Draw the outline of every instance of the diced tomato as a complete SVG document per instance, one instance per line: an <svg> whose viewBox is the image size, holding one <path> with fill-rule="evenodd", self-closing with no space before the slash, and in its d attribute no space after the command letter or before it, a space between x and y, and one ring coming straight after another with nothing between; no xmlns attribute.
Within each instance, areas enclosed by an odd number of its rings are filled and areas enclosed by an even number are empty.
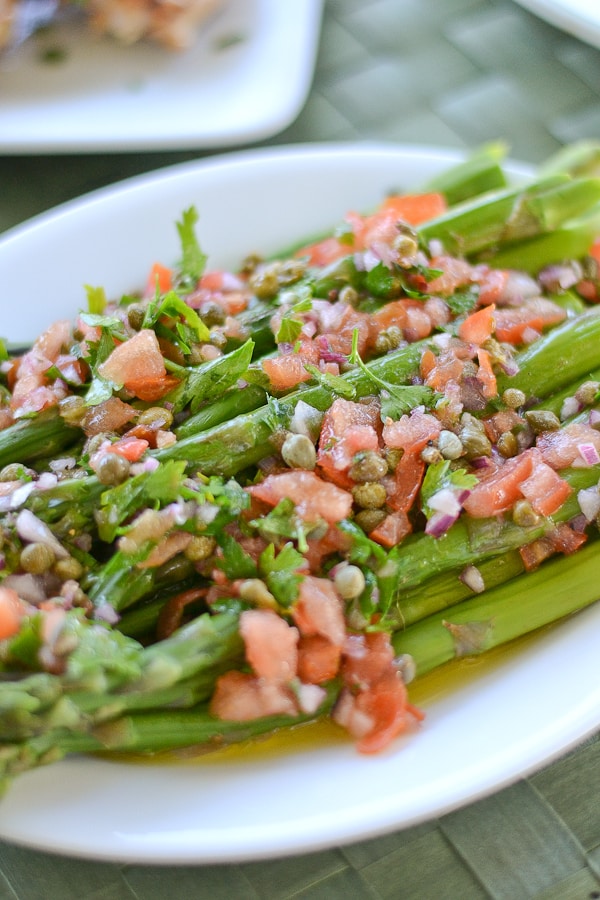
<svg viewBox="0 0 600 900"><path fill-rule="evenodd" d="M531 342L547 327L562 322L566 317L566 311L557 304L546 298L539 297L524 300L518 307L505 307L497 309L495 314L496 324L496 338L500 341L516 345Z"/></svg>
<svg viewBox="0 0 600 900"><path fill-rule="evenodd" d="M573 492L571 486L557 474L555 470L544 462L540 461L535 464L532 474L521 482L520 489L522 494L530 503L535 512L541 515L548 516L556 512Z"/></svg>
<svg viewBox="0 0 600 900"><path fill-rule="evenodd" d="M385 683L379 684L372 690L358 697L357 703L373 721L373 727L368 733L359 739L356 746L359 753L370 754L380 752L395 738L407 728L411 720L406 708L407 695L405 686L399 678L390 677Z"/></svg>
<svg viewBox="0 0 600 900"><path fill-rule="evenodd" d="M354 309L347 304L335 324L335 330L323 332L317 340L319 344L336 354L347 356L351 353L354 333L358 332L357 348L362 357L366 353L372 330L371 317Z"/></svg>
<svg viewBox="0 0 600 900"><path fill-rule="evenodd" d="M374 541L388 548L398 545L412 530L412 526L405 511L400 510L389 513L377 527L369 533L369 537Z"/></svg>
<svg viewBox="0 0 600 900"><path fill-rule="evenodd" d="M142 329L126 341L116 346L106 360L98 366L98 372L102 377L126 388L134 393L133 385L139 390L146 381L152 384L165 378L166 372L164 361L155 332L150 329Z"/></svg>
<svg viewBox="0 0 600 900"><path fill-rule="evenodd" d="M240 633L244 641L246 657L255 674L261 678L278 682L288 683L296 676L298 660L298 630L277 614L269 610L252 609L243 611L240 617Z"/></svg>
<svg viewBox="0 0 600 900"><path fill-rule="evenodd" d="M463 260L447 256L437 256L432 259L430 265L431 269L437 269L442 270L442 274L435 277L432 281L428 283L427 289L429 293L436 294L443 296L450 296L460 287L470 284L473 276L473 270L470 264Z"/></svg>
<svg viewBox="0 0 600 900"><path fill-rule="evenodd" d="M322 518L331 524L338 522L347 517L351 511L353 499L350 493L329 482L323 481L313 471L291 470L267 476L262 482L246 488L251 495L274 506L282 499L289 498L295 504L298 514L307 522L315 522Z"/></svg>
<svg viewBox="0 0 600 900"><path fill-rule="evenodd" d="M411 342L419 340L428 336L432 330L432 322L422 302L405 298L388 302L372 315L371 334L371 343L374 343L380 332L393 326L401 329L405 338Z"/></svg>
<svg viewBox="0 0 600 900"><path fill-rule="evenodd" d="M482 306L494 303L495 304L501 299L509 279L509 272L501 269L491 269L483 266L477 268L475 275L475 280L479 286L478 304Z"/></svg>
<svg viewBox="0 0 600 900"><path fill-rule="evenodd" d="M325 637L338 647L342 645L346 634L342 600L338 594L332 582L328 579L316 577L311 575L303 578L299 588L299 595L292 609L292 616L302 635L307 636L318 634Z"/></svg>
<svg viewBox="0 0 600 900"><path fill-rule="evenodd" d="M137 567L142 569L147 568L154 568L162 565L186 549L189 545L192 539L192 535L187 532L174 532L161 540L152 550L146 559L137 563Z"/></svg>
<svg viewBox="0 0 600 900"><path fill-rule="evenodd" d="M359 217L351 214L346 217L352 221L355 237L355 241L357 249L364 249L377 242L391 243L398 234L398 223L402 222L413 226L418 225L446 211L446 203L444 197L438 193L432 193L391 195L386 198L376 212L365 217Z"/></svg>
<svg viewBox="0 0 600 900"><path fill-rule="evenodd" d="M439 436L441 429L441 425L438 419L416 407L410 414L403 414L398 421L389 420L384 424L382 437L386 446L393 449L401 449L416 453L422 451L429 441L435 440Z"/></svg>
<svg viewBox="0 0 600 900"><path fill-rule="evenodd" d="M87 436L91 436L105 432L116 432L124 425L133 419L137 412L132 407L113 395L95 406L89 407L83 420L83 428Z"/></svg>
<svg viewBox="0 0 600 900"><path fill-rule="evenodd" d="M462 340L480 345L486 342L491 336L494 330L495 324L495 305L491 304L477 310L469 315L459 326L458 335Z"/></svg>
<svg viewBox="0 0 600 900"><path fill-rule="evenodd" d="M320 634L301 636L298 647L298 676L303 683L321 684L332 679L337 675L341 658L341 648Z"/></svg>
<svg viewBox="0 0 600 900"><path fill-rule="evenodd" d="M276 356L265 358L262 362L263 369L269 378L274 391L283 391L288 390L303 382L308 381L313 377L307 369L307 365L318 365L320 355L318 346L312 341L306 340L301 343L299 350L289 353L281 353Z"/></svg>
<svg viewBox="0 0 600 900"><path fill-rule="evenodd" d="M111 452L119 455L131 462L137 462L142 456L149 446L148 441L135 437L125 436L113 444L106 448L107 452Z"/></svg>
<svg viewBox="0 0 600 900"><path fill-rule="evenodd" d="M532 474L537 455L530 451L525 451L519 455L509 459L499 465L488 474L481 476L480 481L471 490L463 505L468 514L476 518L491 517L508 511L521 496L520 484Z"/></svg>
<svg viewBox="0 0 600 900"><path fill-rule="evenodd" d="M600 454L600 432L585 423L571 423L557 430L543 432L536 438L536 446L541 453L544 461L554 469L559 470L570 466L577 462L581 464L583 460L579 448L581 444L591 443Z"/></svg>
<svg viewBox="0 0 600 900"><path fill-rule="evenodd" d="M299 257L306 257L309 266L324 267L349 254L353 251L352 247L344 243L333 237L330 237L316 243L303 247L297 251L295 255Z"/></svg>
<svg viewBox="0 0 600 900"><path fill-rule="evenodd" d="M378 403L363 404L337 397L324 415L318 447L318 463L328 479L341 486L348 488L352 483L347 474L357 453L364 451L379 451L378 430L381 424Z"/></svg>
<svg viewBox="0 0 600 900"><path fill-rule="evenodd" d="M249 721L269 715L297 715L298 708L291 692L286 686L279 682L259 678L251 674L237 671L229 671L218 678L210 704L210 711L212 715L227 721Z"/></svg>
<svg viewBox="0 0 600 900"><path fill-rule="evenodd" d="M387 505L392 510L407 513L411 508L419 492L425 471L425 464L419 453L407 451L402 456L395 469L393 480L393 490L388 494Z"/></svg>
<svg viewBox="0 0 600 900"><path fill-rule="evenodd" d="M497 396L497 379L492 367L490 353L481 347L479 347L477 354L479 365L477 376L477 381L481 384L483 396L488 399L493 398Z"/></svg>
<svg viewBox="0 0 600 900"><path fill-rule="evenodd" d="M22 619L26 614L27 608L14 589L3 586L0 586L0 640L4 640L9 638L16 634L19 630Z"/></svg>
<svg viewBox="0 0 600 900"><path fill-rule="evenodd" d="M501 435L511 431L516 428L522 427L525 423L525 419L516 410L508 409L500 410L483 421L487 436L492 443L496 443L498 439Z"/></svg>
<svg viewBox="0 0 600 900"><path fill-rule="evenodd" d="M169 292L173 286L173 273L172 269L156 261L152 267L148 277L145 295L153 298L157 290L162 294Z"/></svg>
<svg viewBox="0 0 600 900"><path fill-rule="evenodd" d="M127 384L127 389L133 394L141 400L145 402L154 402L163 398L180 384L179 380L175 375L165 374L161 376L151 377L145 377L141 379L130 378Z"/></svg>

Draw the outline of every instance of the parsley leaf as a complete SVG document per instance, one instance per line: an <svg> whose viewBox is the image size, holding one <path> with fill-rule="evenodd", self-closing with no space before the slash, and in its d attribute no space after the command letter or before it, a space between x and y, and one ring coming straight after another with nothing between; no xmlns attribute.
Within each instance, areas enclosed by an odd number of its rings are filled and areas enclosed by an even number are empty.
<svg viewBox="0 0 600 900"><path fill-rule="evenodd" d="M396 385L386 381L375 374L362 360L358 351L358 328L353 331L352 351L348 361L359 366L362 371L379 389L381 404L381 417L384 422L388 417L396 420L417 406L428 405L434 396L432 389L422 385Z"/></svg>
<svg viewBox="0 0 600 900"><path fill-rule="evenodd" d="M447 489L458 494L464 490L469 490L477 484L478 480L476 476L468 473L465 469L452 469L450 460L441 460L428 466L421 487L421 503L424 514L429 519L434 512L429 503L433 496L443 489Z"/></svg>
<svg viewBox="0 0 600 900"><path fill-rule="evenodd" d="M276 555L274 543L270 543L259 556L259 571L264 575L267 586L279 604L285 607L289 607L297 599L299 586L304 576L297 571L304 563L304 556L290 543L286 543Z"/></svg>
<svg viewBox="0 0 600 900"><path fill-rule="evenodd" d="M195 226L198 220L198 214L195 207L191 207L182 213L182 221L176 223L181 245L182 257L179 265L184 281L195 283L199 280L203 273L207 262L207 257L202 251L196 237Z"/></svg>
<svg viewBox="0 0 600 900"><path fill-rule="evenodd" d="M315 365L306 364L305 368L316 380L321 385L340 397L351 400L355 398L356 394L356 389L341 376L321 372Z"/></svg>

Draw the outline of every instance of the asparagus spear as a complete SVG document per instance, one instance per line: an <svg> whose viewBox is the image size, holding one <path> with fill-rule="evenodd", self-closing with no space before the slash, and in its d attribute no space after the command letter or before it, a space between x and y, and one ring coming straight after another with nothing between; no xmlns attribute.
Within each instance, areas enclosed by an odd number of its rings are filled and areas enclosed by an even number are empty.
<svg viewBox="0 0 600 900"><path fill-rule="evenodd" d="M418 677L450 660L483 652L566 617L594 603L598 598L599 561L597 543L591 543L571 556L550 560L535 571L463 602L454 607L450 613L446 611L433 615L396 634L393 641L396 652L410 654L415 662Z"/></svg>
<svg viewBox="0 0 600 900"><path fill-rule="evenodd" d="M427 181L421 190L428 191L437 191L444 195L448 204L452 206L471 198L492 190L496 190L507 186L507 179L501 163L506 154L507 148L503 142L497 141L486 144L464 161L450 167Z"/></svg>

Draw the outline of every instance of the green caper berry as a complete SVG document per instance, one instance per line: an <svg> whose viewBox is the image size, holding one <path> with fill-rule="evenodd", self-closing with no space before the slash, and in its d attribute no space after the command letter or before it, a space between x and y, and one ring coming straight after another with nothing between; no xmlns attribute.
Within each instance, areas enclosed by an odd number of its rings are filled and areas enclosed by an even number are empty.
<svg viewBox="0 0 600 900"><path fill-rule="evenodd" d="M463 453L463 446L459 437L454 432L444 429L440 433L438 439L438 448L441 455L444 459L453 460L459 458Z"/></svg>
<svg viewBox="0 0 600 900"><path fill-rule="evenodd" d="M314 444L306 435L298 434L288 434L281 447L281 454L285 463L292 468L311 470L315 469L316 461L316 450Z"/></svg>
<svg viewBox="0 0 600 900"><path fill-rule="evenodd" d="M209 339L211 344L219 349L223 349L227 344L227 338L222 332L214 330L210 332Z"/></svg>
<svg viewBox="0 0 600 900"><path fill-rule="evenodd" d="M88 410L86 406L84 398L77 395L70 395L59 401L59 412L64 421L70 425L79 426L83 420Z"/></svg>
<svg viewBox="0 0 600 900"><path fill-rule="evenodd" d="M404 339L404 335L401 328L397 326L390 326L389 328L379 333L375 342L375 352L382 354L398 348L402 343Z"/></svg>
<svg viewBox="0 0 600 900"><path fill-rule="evenodd" d="M592 405L596 400L597 395L600 390L600 384L595 381L586 381L580 385L575 394L575 398L581 403L587 406Z"/></svg>
<svg viewBox="0 0 600 900"><path fill-rule="evenodd" d="M347 600L351 600L360 596L364 590L366 584L365 577L362 571L358 566L352 565L344 565L339 568L334 577L334 584L342 599Z"/></svg>
<svg viewBox="0 0 600 900"><path fill-rule="evenodd" d="M418 251L418 243L413 235L406 233L401 233L393 239L393 247L403 259L411 259L415 257Z"/></svg>
<svg viewBox="0 0 600 900"><path fill-rule="evenodd" d="M66 558L57 560L53 567L53 573L63 581L72 580L77 580L83 575L83 567L79 561L72 557L68 557Z"/></svg>
<svg viewBox="0 0 600 900"><path fill-rule="evenodd" d="M194 535L184 552L185 557L192 562L200 562L209 558L214 553L216 546L216 542L213 537L206 535Z"/></svg>
<svg viewBox="0 0 600 900"><path fill-rule="evenodd" d="M285 286L292 284L300 280L306 272L306 261L298 259L299 260L290 259L282 262L279 268L278 274L278 278L280 285Z"/></svg>
<svg viewBox="0 0 600 900"><path fill-rule="evenodd" d="M338 302L352 306L356 305L359 298L359 295L355 288L350 285L344 285L338 293Z"/></svg>
<svg viewBox="0 0 600 900"><path fill-rule="evenodd" d="M385 452L385 461L386 459L388 473L391 474L395 472L396 468L402 457L403 453L402 449L390 449L388 448Z"/></svg>
<svg viewBox="0 0 600 900"><path fill-rule="evenodd" d="M162 428L168 428L172 425L173 417L171 411L163 407L150 407L139 414L138 424L149 426L158 425Z"/></svg>
<svg viewBox="0 0 600 900"><path fill-rule="evenodd" d="M240 584L238 592L241 599L260 608L277 609L278 605L274 596L268 589L264 581L257 578L251 578L245 580Z"/></svg>
<svg viewBox="0 0 600 900"><path fill-rule="evenodd" d="M273 266L266 266L256 270L250 278L249 283L251 288L256 296L260 299L269 299L275 297L279 290L279 281L277 268L274 264Z"/></svg>
<svg viewBox="0 0 600 900"><path fill-rule="evenodd" d="M138 331L142 329L146 311L142 305L136 304L131 304L127 310L127 317L128 323L132 329Z"/></svg>
<svg viewBox="0 0 600 900"><path fill-rule="evenodd" d="M249 254L242 262L240 273L249 277L263 261L263 258L257 254Z"/></svg>
<svg viewBox="0 0 600 900"><path fill-rule="evenodd" d="M501 434L497 441L497 449L504 458L510 458L516 456L519 451L519 444L516 435L509 431Z"/></svg>
<svg viewBox="0 0 600 900"><path fill-rule="evenodd" d="M372 531L385 519L386 515L385 511L380 509L364 509L355 515L355 523L364 531L368 534Z"/></svg>
<svg viewBox="0 0 600 900"><path fill-rule="evenodd" d="M203 304L199 312L200 317L204 324L210 327L223 324L226 318L226 314L224 309L220 304L210 301Z"/></svg>
<svg viewBox="0 0 600 900"><path fill-rule="evenodd" d="M524 392L515 388L507 388L502 395L502 400L505 405L511 409L517 409L525 404L526 400L526 396Z"/></svg>
<svg viewBox="0 0 600 900"><path fill-rule="evenodd" d="M385 504L387 497L385 488L380 482L369 482L356 485L352 488L352 493L355 503L363 509L379 509Z"/></svg>
<svg viewBox="0 0 600 900"><path fill-rule="evenodd" d="M534 526L539 520L539 516L536 514L528 500L522 499L515 502L512 514L513 520L519 527Z"/></svg>
<svg viewBox="0 0 600 900"><path fill-rule="evenodd" d="M463 447L464 454L469 460L481 456L489 456L491 453L491 443L483 431L470 425L462 428L459 436Z"/></svg>
<svg viewBox="0 0 600 900"><path fill-rule="evenodd" d="M536 434L546 431L553 431L558 430L561 426L559 418L552 412L548 410L531 410L525 413L525 417L528 423Z"/></svg>
<svg viewBox="0 0 600 900"><path fill-rule="evenodd" d="M0 482L7 482L18 481L25 477L33 477L36 473L32 470L27 468L20 463L9 463L0 470Z"/></svg>
<svg viewBox="0 0 600 900"><path fill-rule="evenodd" d="M374 451L369 450L367 451L362 451L356 454L349 470L349 475L352 480L359 483L378 481L387 473L387 461Z"/></svg>
<svg viewBox="0 0 600 900"><path fill-rule="evenodd" d="M84 452L91 457L96 453L107 440L110 440L111 435L106 432L100 432L90 437L86 442L84 448Z"/></svg>
<svg viewBox="0 0 600 900"><path fill-rule="evenodd" d="M39 542L34 542L25 546L22 550L20 556L20 564L22 569L26 572L32 574L43 574L49 570L54 565L56 558L54 551L46 544Z"/></svg>
<svg viewBox="0 0 600 900"><path fill-rule="evenodd" d="M444 458L439 448L433 445L429 445L424 447L420 454L422 460L429 465L439 462Z"/></svg>
<svg viewBox="0 0 600 900"><path fill-rule="evenodd" d="M123 457L116 453L110 452L106 452L100 459L96 467L96 475L100 483L110 486L120 484L126 480L130 471L130 463Z"/></svg>

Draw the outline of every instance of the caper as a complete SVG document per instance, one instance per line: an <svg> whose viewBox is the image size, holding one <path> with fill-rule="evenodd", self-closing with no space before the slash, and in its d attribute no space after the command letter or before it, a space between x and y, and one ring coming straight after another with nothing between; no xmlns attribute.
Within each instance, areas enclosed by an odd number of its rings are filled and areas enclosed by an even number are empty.
<svg viewBox="0 0 600 900"><path fill-rule="evenodd" d="M403 453L402 449L396 448L393 449L389 448L385 450L385 458L387 466L388 472L390 474L394 473L399 462L402 457Z"/></svg>
<svg viewBox="0 0 600 900"><path fill-rule="evenodd" d="M21 567L25 572L36 575L45 573L52 567L56 560L55 552L47 544L39 542L33 542L23 547L20 556L20 563Z"/></svg>
<svg viewBox="0 0 600 900"><path fill-rule="evenodd" d="M130 463L118 453L106 452L100 459L96 466L96 474L98 479L101 484L110 485L115 485L120 484L126 480L130 471Z"/></svg>
<svg viewBox="0 0 600 900"><path fill-rule="evenodd" d="M592 405L596 400L598 393L600 390L600 384L596 381L586 381L580 385L575 394L575 398L581 403L587 406Z"/></svg>
<svg viewBox="0 0 600 900"><path fill-rule="evenodd" d="M356 304L359 298L359 295L355 288L350 285L346 285L340 289L338 293L338 302L352 306Z"/></svg>
<svg viewBox="0 0 600 900"><path fill-rule="evenodd" d="M442 454L438 447L431 445L427 445L422 450L420 455L422 460L427 464L431 465L441 461L443 458Z"/></svg>
<svg viewBox="0 0 600 900"><path fill-rule="evenodd" d="M391 326L379 333L375 341L375 351L379 354L383 354L398 348L402 343L404 339L404 335L401 328L397 326Z"/></svg>
<svg viewBox="0 0 600 900"><path fill-rule="evenodd" d="M143 305L137 304L131 304L127 310L127 319L131 328L138 331L143 327L146 311Z"/></svg>
<svg viewBox="0 0 600 900"><path fill-rule="evenodd" d="M364 531L368 534L372 531L385 519L386 515L385 511L380 509L364 509L355 515L355 523Z"/></svg>
<svg viewBox="0 0 600 900"><path fill-rule="evenodd" d="M519 499L514 505L512 514L514 523L521 527L525 527L534 525L539 521L539 517L532 507L530 502L525 499Z"/></svg>
<svg viewBox="0 0 600 900"><path fill-rule="evenodd" d="M66 558L57 560L54 565L53 568L54 573L63 581L72 580L78 580L83 573L83 567L79 561L71 556Z"/></svg>
<svg viewBox="0 0 600 900"><path fill-rule="evenodd" d="M316 461L316 450L314 444L306 435L291 433L286 436L281 448L281 455L286 464L292 468L311 470L315 469Z"/></svg>
<svg viewBox="0 0 600 900"><path fill-rule="evenodd" d="M278 272L278 281L283 287L294 283L300 280L306 272L306 261L299 259L290 259L282 262L279 267Z"/></svg>
<svg viewBox="0 0 600 900"><path fill-rule="evenodd" d="M260 266L251 276L249 280L249 284L255 295L261 299L270 299L276 296L279 290L278 264Z"/></svg>
<svg viewBox="0 0 600 900"><path fill-rule="evenodd" d="M192 562L200 562L209 558L213 553L216 547L216 542L213 537L206 535L194 535L185 550L184 555Z"/></svg>
<svg viewBox="0 0 600 900"><path fill-rule="evenodd" d="M398 253L401 258L406 259L414 259L418 251L418 243L415 237L411 234L402 232L395 237L393 241L393 247Z"/></svg>
<svg viewBox="0 0 600 900"><path fill-rule="evenodd" d="M461 418L461 426L459 437L463 446L464 454L468 459L472 459L482 456L489 456L491 453L491 443L486 434L483 424L473 416L468 413L464 413Z"/></svg>
<svg viewBox="0 0 600 900"><path fill-rule="evenodd" d="M226 318L226 314L223 306L213 301L206 301L200 308L199 313L201 320L209 327L216 325L220 325L224 323Z"/></svg>
<svg viewBox="0 0 600 900"><path fill-rule="evenodd" d="M227 338L223 333L219 331L214 330L210 332L209 339L211 344L221 350L227 345Z"/></svg>
<svg viewBox="0 0 600 900"><path fill-rule="evenodd" d="M349 470L349 475L352 480L358 483L372 482L380 480L387 472L387 462L376 452L372 450L361 451L354 456L352 464Z"/></svg>
<svg viewBox="0 0 600 900"><path fill-rule="evenodd" d="M559 418L550 410L531 410L525 413L525 417L528 423L536 434L546 431L553 431L558 430L561 426Z"/></svg>
<svg viewBox="0 0 600 900"><path fill-rule="evenodd" d="M241 582L238 591L240 598L260 608L277 609L278 605L274 596L268 589L264 581L257 578L250 578Z"/></svg>
<svg viewBox="0 0 600 900"><path fill-rule="evenodd" d="M453 432L449 430L443 429L438 436L438 448L440 453L444 459L453 460L459 458L463 452L463 446L459 437Z"/></svg>
<svg viewBox="0 0 600 900"><path fill-rule="evenodd" d="M352 490L353 498L357 505L364 509L379 509L385 504L387 496L385 487L379 482L366 482L354 486Z"/></svg>
<svg viewBox="0 0 600 900"><path fill-rule="evenodd" d="M524 392L516 388L507 388L502 395L502 400L505 405L511 409L517 409L525 404L526 400L526 396Z"/></svg>
<svg viewBox="0 0 600 900"><path fill-rule="evenodd" d="M354 565L342 565L336 572L334 576L334 584L341 597L345 600L350 600L359 597L365 589L365 576L359 567Z"/></svg>
<svg viewBox="0 0 600 900"><path fill-rule="evenodd" d="M158 426L162 428L169 428L173 422L173 416L170 410L164 407L151 407L139 413L138 424L149 426Z"/></svg>
<svg viewBox="0 0 600 900"><path fill-rule="evenodd" d="M77 395L69 395L60 401L59 406L59 411L61 416L66 423L70 425L76 426L80 425L88 409L85 403L84 398Z"/></svg>
<svg viewBox="0 0 600 900"><path fill-rule="evenodd" d="M519 451L519 447L518 440L515 434L509 431L507 431L500 435L497 441L497 449L504 458L510 458L516 456Z"/></svg>
<svg viewBox="0 0 600 900"><path fill-rule="evenodd" d="M0 470L0 482L8 482L22 480L20 479L33 477L36 473L32 470L24 466L20 463L9 463Z"/></svg>

